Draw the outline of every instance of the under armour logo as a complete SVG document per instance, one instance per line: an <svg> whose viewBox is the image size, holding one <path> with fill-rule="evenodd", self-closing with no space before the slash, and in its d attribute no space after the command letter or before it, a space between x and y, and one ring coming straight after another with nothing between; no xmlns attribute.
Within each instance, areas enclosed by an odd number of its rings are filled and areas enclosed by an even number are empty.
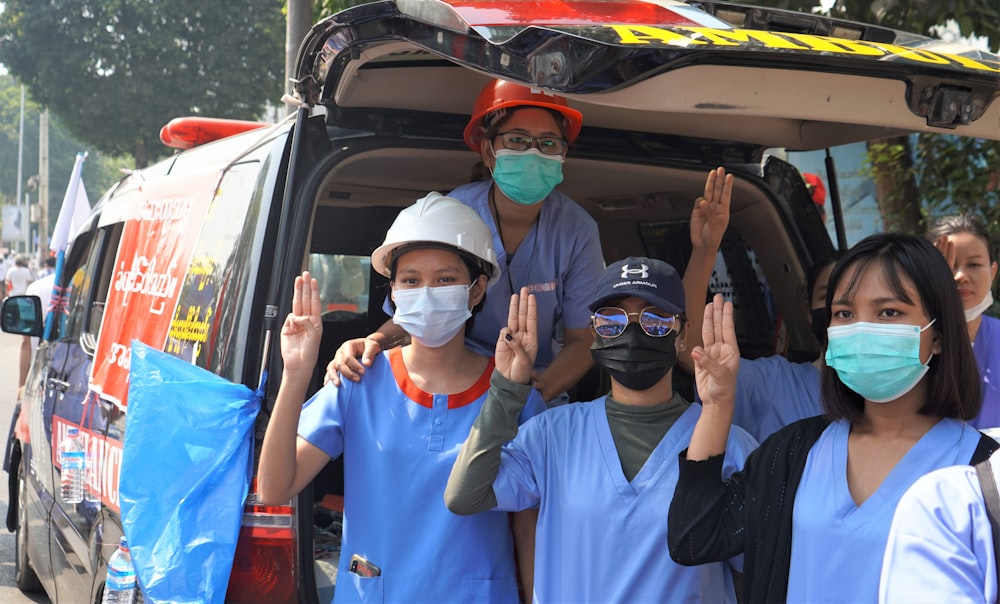
<svg viewBox="0 0 1000 604"><path fill-rule="evenodd" d="M630 266L626 264L622 268L621 278L624 279L636 277L643 279L649 279L648 265L642 263L639 268L630 268Z"/></svg>

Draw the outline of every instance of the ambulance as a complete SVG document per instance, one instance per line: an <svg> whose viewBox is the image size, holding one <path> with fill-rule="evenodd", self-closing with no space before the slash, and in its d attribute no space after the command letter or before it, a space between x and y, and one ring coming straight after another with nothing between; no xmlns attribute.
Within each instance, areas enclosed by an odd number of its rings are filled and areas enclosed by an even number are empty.
<svg viewBox="0 0 1000 604"><path fill-rule="evenodd" d="M23 591L45 590L52 602L100 603L109 557L123 532L118 487L128 406L131 349L134 339L253 390L269 374L255 432L258 451L282 371L277 332L290 307L293 278L307 268L319 277L325 307L322 352L312 389L321 388L323 369L341 341L369 333L388 319L381 309L387 286L367 260L399 210L432 191L446 192L467 181L478 159L461 137L478 92L495 77L565 96L584 115L583 128L565 161L562 190L596 219L607 263L631 255L655 256L683 268L690 253L688 218L709 169L723 165L736 176L731 223L719 256L713 288L735 300L740 344L746 357L780 354L802 360L818 353L801 293L810 267L830 257L835 247L798 171L767 149L816 150L862 141L927 132L1000 140L1000 56L954 43L824 16L727 3L654 0L383 0L350 8L315 25L299 48L293 116L275 125L181 116L163 128L162 141L178 151L158 164L130 173L101 197L88 224L77 233L62 270L62 324L38 345L21 401L19 428L11 431L7 449L10 495L9 529L16 533L16 581ZM335 461L307 490L284 506L264 507L249 493L226 600L241 603L330 602L336 587L337 548L316 535L331 532L339 486ZM69 427L80 428L97 460L84 503L66 505L59 496L58 448ZM14 297L2 305L3 330L42 336L38 298ZM841 240L844 215L831 186L827 211ZM571 393L580 401L602 394L599 374ZM680 391L690 390L690 377L678 376Z"/></svg>

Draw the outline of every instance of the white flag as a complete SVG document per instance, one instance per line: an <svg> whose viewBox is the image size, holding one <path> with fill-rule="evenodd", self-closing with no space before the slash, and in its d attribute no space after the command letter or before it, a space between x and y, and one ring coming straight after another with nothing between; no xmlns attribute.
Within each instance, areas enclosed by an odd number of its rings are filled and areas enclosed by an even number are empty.
<svg viewBox="0 0 1000 604"><path fill-rule="evenodd" d="M76 160L56 223L50 244L50 249L55 252L65 251L74 236L90 215L91 209L84 184L81 177L82 169L87 153L83 152L77 154Z"/></svg>

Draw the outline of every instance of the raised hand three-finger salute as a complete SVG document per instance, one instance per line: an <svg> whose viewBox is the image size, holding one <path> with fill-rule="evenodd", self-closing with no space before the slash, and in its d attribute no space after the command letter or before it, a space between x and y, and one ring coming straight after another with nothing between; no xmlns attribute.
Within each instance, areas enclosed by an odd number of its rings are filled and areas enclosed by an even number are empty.
<svg viewBox="0 0 1000 604"><path fill-rule="evenodd" d="M695 375L698 391L702 401L702 412L693 432L687 456L688 460L702 460L724 453L733 415L739 359L739 351L734 324L732 303L723 299L722 295L716 294L711 303L706 306L702 330L703 345L695 348L691 353L695 364Z"/></svg>
<svg viewBox="0 0 1000 604"><path fill-rule="evenodd" d="M285 373L312 372L317 361L319 348L322 337L322 327L320 295L317 281L307 270L295 279L291 311L284 321L281 330L281 350Z"/></svg>
<svg viewBox="0 0 1000 604"><path fill-rule="evenodd" d="M507 326L501 329L495 350L495 367L505 377L514 382L526 384L531 382L533 365L538 351L537 326L537 303L534 295L528 293L527 288L521 288L520 293L512 295L509 308Z"/></svg>
<svg viewBox="0 0 1000 604"><path fill-rule="evenodd" d="M694 374L694 364L691 354L692 349L700 344L702 315L696 310L702 306L713 272L719 247L729 224L734 178L732 174L727 174L724 168L720 167L708 172L703 195L694 200L690 221L690 232L692 252L684 272L683 279L687 308L693 311L689 316L690 321L685 334L687 346L678 352L678 364L689 373Z"/></svg>

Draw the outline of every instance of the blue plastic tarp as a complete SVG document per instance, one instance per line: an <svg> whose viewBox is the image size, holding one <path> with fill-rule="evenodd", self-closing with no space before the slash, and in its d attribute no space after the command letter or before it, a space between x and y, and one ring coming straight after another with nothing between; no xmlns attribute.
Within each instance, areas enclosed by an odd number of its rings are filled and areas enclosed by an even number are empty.
<svg viewBox="0 0 1000 604"><path fill-rule="evenodd" d="M243 384L235 384L180 359L133 341L119 492L123 528L129 544L139 584L148 602L199 603L224 601L250 481L254 425L261 397Z"/></svg>

